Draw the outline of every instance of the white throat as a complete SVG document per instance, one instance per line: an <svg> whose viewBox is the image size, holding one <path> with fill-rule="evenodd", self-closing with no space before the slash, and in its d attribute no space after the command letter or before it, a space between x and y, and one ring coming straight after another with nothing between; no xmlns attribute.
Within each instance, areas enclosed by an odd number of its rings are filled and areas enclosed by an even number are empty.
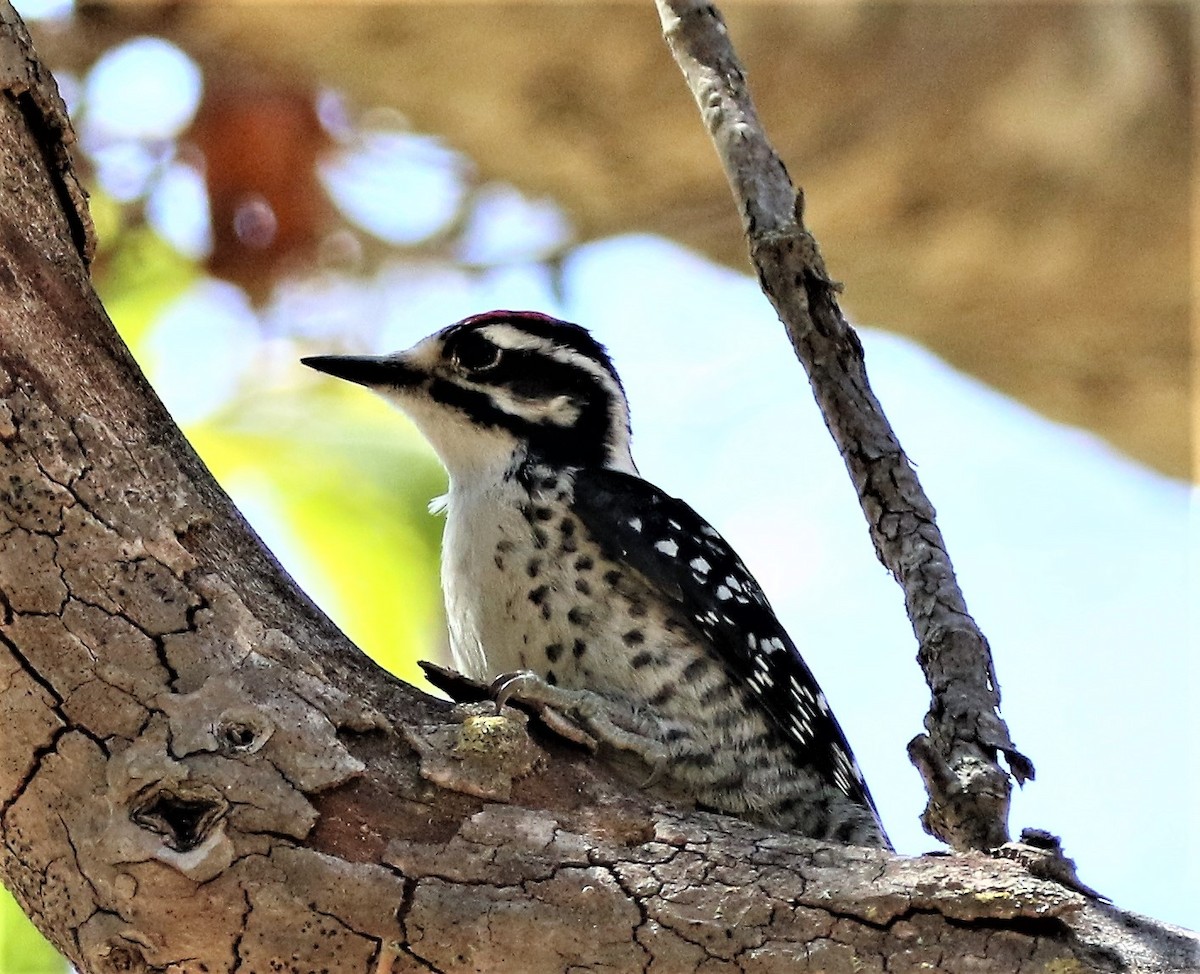
<svg viewBox="0 0 1200 974"><path fill-rule="evenodd" d="M384 393L386 397L406 414L433 448L449 475L452 493L456 487L479 485L499 482L516 461L521 447L517 438L503 429L478 427L463 416L438 404L417 396L411 397L398 393Z"/></svg>

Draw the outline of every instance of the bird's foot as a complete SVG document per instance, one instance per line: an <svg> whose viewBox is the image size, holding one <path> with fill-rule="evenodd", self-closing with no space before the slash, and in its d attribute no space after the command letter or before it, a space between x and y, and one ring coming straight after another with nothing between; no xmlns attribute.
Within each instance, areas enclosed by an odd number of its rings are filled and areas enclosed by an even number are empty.
<svg viewBox="0 0 1200 974"><path fill-rule="evenodd" d="M592 691L569 689L552 685L532 670L521 670L500 675L491 683L491 692L498 710L511 703L533 711L555 732L594 751L602 745L638 756L651 770L650 784L670 756L662 741L651 735L652 728L629 707Z"/></svg>

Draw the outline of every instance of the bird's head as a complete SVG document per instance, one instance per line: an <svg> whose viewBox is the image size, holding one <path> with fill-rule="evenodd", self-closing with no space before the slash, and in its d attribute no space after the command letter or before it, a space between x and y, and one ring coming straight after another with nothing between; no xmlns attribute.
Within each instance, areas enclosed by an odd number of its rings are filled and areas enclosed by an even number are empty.
<svg viewBox="0 0 1200 974"><path fill-rule="evenodd" d="M302 359L310 368L369 387L395 404L411 418L434 448L454 481L495 476L523 456L558 467L606 467L631 472L629 413L624 390L606 350L582 327L533 312L495 311L467 318L428 337L407 351L381 356L315 356Z"/></svg>

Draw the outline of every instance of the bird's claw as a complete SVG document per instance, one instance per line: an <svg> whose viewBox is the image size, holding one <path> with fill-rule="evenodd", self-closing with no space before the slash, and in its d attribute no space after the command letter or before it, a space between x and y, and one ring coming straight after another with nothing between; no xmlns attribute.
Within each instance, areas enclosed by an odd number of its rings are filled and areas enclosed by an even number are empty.
<svg viewBox="0 0 1200 974"><path fill-rule="evenodd" d="M605 697L587 690L574 690L551 685L534 671L520 670L499 675L489 687L499 713L504 706L519 703L536 712L546 725L560 735L595 751L601 743L618 750L635 754L652 769L648 782L655 780L670 755L662 742L647 733L636 718Z"/></svg>
<svg viewBox="0 0 1200 974"><path fill-rule="evenodd" d="M521 704L523 709L534 712L545 726L560 737L582 746L593 753L598 750L598 742L571 714L574 709L574 703L565 697L570 691L564 691L550 685L537 674L527 669L501 674L492 681L489 690L498 715L506 705Z"/></svg>
<svg viewBox="0 0 1200 974"><path fill-rule="evenodd" d="M561 701L547 698L554 696L555 688L532 670L519 670L498 675L490 685L490 693L495 702L497 715L512 699L530 705L553 706Z"/></svg>

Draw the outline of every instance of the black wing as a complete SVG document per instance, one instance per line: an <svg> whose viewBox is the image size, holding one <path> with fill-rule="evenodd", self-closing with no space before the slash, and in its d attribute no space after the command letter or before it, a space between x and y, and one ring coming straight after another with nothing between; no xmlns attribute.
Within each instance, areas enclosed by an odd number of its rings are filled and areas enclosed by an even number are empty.
<svg viewBox="0 0 1200 974"><path fill-rule="evenodd" d="M674 602L711 645L738 682L748 688L780 732L795 748L797 763L814 771L857 803L875 808L853 754L813 675L775 615L763 591L729 544L687 504L644 480L618 471L589 469L578 471L574 486L574 509L606 556L635 569L670 602Z"/></svg>

